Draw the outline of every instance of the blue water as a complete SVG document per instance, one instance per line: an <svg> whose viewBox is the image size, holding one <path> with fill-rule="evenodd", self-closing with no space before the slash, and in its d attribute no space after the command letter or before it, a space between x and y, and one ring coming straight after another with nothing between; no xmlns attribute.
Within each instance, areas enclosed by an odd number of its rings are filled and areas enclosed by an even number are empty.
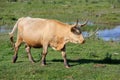
<svg viewBox="0 0 120 80"><path fill-rule="evenodd" d="M120 41L120 25L118 26L116 26L116 27L112 29L98 30L95 35L96 37L101 39L105 41L111 41L109 40L116 41ZM91 33L84 31L86 32L83 32L84 37L89 37L89 36Z"/></svg>
<svg viewBox="0 0 120 80"><path fill-rule="evenodd" d="M111 29L107 29L98 31L96 36L99 38L100 38L106 41L112 40L115 41L120 41L120 25L118 26L114 27L116 28Z"/></svg>
<svg viewBox="0 0 120 80"><path fill-rule="evenodd" d="M0 33L7 33L11 31L11 28L6 28L9 26L5 25L4 26L0 26Z"/></svg>

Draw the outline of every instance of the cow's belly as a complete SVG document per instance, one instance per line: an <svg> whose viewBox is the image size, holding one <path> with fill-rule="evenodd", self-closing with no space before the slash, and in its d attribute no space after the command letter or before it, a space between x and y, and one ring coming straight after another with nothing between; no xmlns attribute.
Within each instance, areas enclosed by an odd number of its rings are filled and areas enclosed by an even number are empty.
<svg viewBox="0 0 120 80"><path fill-rule="evenodd" d="M39 44L35 45L30 45L31 47L36 48L41 48L43 46L41 45L37 45Z"/></svg>
<svg viewBox="0 0 120 80"><path fill-rule="evenodd" d="M35 37L31 37L33 36L29 37L23 37L24 42L31 47L37 48L41 48L42 47L42 43L41 40L40 40Z"/></svg>
<svg viewBox="0 0 120 80"><path fill-rule="evenodd" d="M32 41L25 41L25 43L31 47L37 48L41 48L42 46L42 44L38 42Z"/></svg>

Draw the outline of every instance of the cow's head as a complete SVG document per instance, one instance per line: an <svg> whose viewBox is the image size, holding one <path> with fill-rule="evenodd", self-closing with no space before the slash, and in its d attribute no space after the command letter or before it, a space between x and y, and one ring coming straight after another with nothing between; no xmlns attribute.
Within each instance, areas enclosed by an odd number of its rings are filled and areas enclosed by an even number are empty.
<svg viewBox="0 0 120 80"><path fill-rule="evenodd" d="M81 44L85 42L84 38L82 34L82 32L80 28L87 24L87 21L82 24L78 24L78 19L75 25L72 25L72 26L70 30L70 36L69 34L70 38L70 42L75 43L81 43Z"/></svg>

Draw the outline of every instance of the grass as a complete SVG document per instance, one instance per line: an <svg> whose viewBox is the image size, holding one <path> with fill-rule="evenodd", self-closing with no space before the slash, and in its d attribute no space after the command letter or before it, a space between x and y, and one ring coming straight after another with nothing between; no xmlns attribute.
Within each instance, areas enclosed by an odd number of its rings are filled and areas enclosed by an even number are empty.
<svg viewBox="0 0 120 80"><path fill-rule="evenodd" d="M13 25L18 18L27 16L36 17L45 18L56 19L60 20L64 22L74 22L77 20L75 19L80 19L80 21L84 21L85 19L89 19L89 21L91 21L95 23L102 23L115 24L119 24L120 20L119 18L120 14L120 10L119 12L120 7L118 3L116 3L117 8L111 8L111 3L107 0L96 0L98 1L92 0L88 1L88 2L84 0L75 0L77 1L69 0L64 1L62 0L24 0L26 1L19 0L16 2L8 2L8 0L2 0L0 4L0 12L1 10L0 17L0 25L8 24L9 25Z"/></svg>
<svg viewBox="0 0 120 80"><path fill-rule="evenodd" d="M66 69L63 64L63 61L61 55L59 51L54 51L53 49L49 48L47 58L47 66L44 66L44 67L40 65L40 58L41 58L40 54L42 49L33 49L32 47L32 54L34 58L37 62L34 64L30 63L27 57L27 55L24 48L24 45L22 45L19 51L19 56L17 61L14 65L12 62L13 50L11 50L11 46L8 37L9 39L8 35L4 34L1 34L0 37L0 56L0 80L27 80L25 79L34 80L119 80L120 78L119 74L120 72L120 51L119 46L120 48L120 42L105 42L101 40L94 38L86 39L86 43L82 45L74 44L71 43L67 44L67 56L69 63L71 66L71 68L70 69Z"/></svg>

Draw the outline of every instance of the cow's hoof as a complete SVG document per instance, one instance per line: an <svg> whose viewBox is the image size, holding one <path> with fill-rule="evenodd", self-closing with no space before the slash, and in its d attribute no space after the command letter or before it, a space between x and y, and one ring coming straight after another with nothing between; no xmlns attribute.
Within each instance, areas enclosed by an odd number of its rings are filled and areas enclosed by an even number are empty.
<svg viewBox="0 0 120 80"><path fill-rule="evenodd" d="M41 64L41 66L46 66L46 64Z"/></svg>
<svg viewBox="0 0 120 80"><path fill-rule="evenodd" d="M33 60L29 61L33 64L36 62Z"/></svg>
<svg viewBox="0 0 120 80"><path fill-rule="evenodd" d="M14 56L13 59L13 61L11 62L15 63L18 57L19 56Z"/></svg>
<svg viewBox="0 0 120 80"><path fill-rule="evenodd" d="M66 68L70 68L70 66L65 66Z"/></svg>
<svg viewBox="0 0 120 80"><path fill-rule="evenodd" d="M36 63L34 62L36 61L31 61L32 64Z"/></svg>

